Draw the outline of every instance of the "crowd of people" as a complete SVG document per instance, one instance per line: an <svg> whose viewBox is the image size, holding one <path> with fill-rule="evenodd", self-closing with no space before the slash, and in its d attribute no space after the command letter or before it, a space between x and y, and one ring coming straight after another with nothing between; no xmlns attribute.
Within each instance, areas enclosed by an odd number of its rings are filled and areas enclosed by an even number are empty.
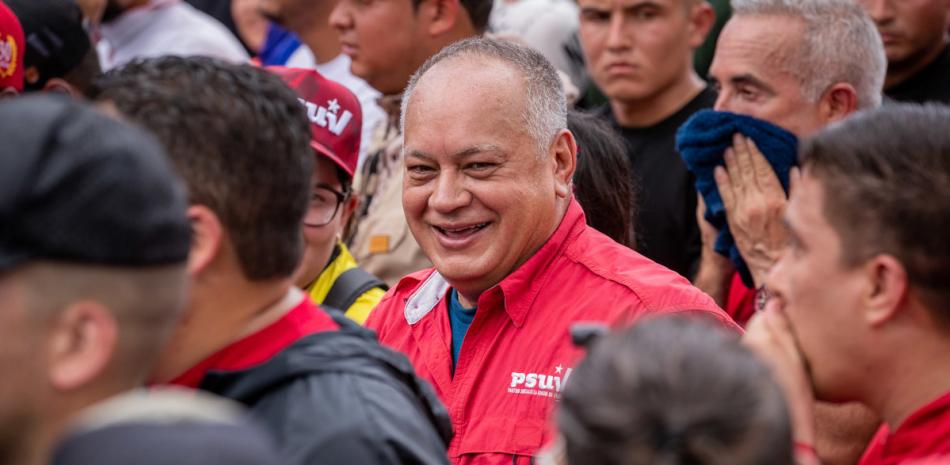
<svg viewBox="0 0 950 465"><path fill-rule="evenodd" d="M0 465L302 465L335 464L382 465L901 465L950 464L950 299L950 42L950 0L38 0L0 0L0 350Z"/></svg>

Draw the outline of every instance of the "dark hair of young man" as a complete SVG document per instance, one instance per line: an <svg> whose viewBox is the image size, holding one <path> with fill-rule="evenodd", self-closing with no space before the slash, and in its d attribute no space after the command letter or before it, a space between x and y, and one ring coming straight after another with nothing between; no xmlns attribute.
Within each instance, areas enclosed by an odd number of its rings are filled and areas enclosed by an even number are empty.
<svg viewBox="0 0 950 465"><path fill-rule="evenodd" d="M94 92L96 100L114 105L122 114L152 131L164 145L177 170L188 185L191 203L205 205L217 215L231 238L245 276L253 281L290 276L297 266L302 249L301 221L309 200L309 185L313 170L314 156L309 144L311 135L307 116L295 93L276 75L248 65L236 65L201 57L164 57L137 61L105 74L97 83Z"/></svg>
<svg viewBox="0 0 950 465"><path fill-rule="evenodd" d="M482 34L486 32L493 4L493 0L460 0L460 4L468 14L474 28L477 33ZM421 5L422 0L412 0L413 8L416 9Z"/></svg>
<svg viewBox="0 0 950 465"><path fill-rule="evenodd" d="M63 79L72 86L81 94L88 97L92 93L95 81L102 75L101 66L96 48L92 47L74 68L64 75Z"/></svg>
<svg viewBox="0 0 950 465"><path fill-rule="evenodd" d="M595 342L591 352L572 374L563 394L557 423L564 437L568 465L790 465L794 462L790 419L782 393L766 366L741 344L737 337L698 315L651 318L626 331Z"/></svg>
<svg viewBox="0 0 950 465"><path fill-rule="evenodd" d="M825 196L823 208L827 219L843 239L843 258L848 265L855 265L877 254L889 254L898 259L905 268L910 282L925 303L941 321L950 324L950 222L950 131L950 108L936 105L921 106L905 104L888 106L876 111L858 115L805 141L800 148L800 161L804 169L821 182L825 192L835 192Z"/></svg>
<svg viewBox="0 0 950 465"><path fill-rule="evenodd" d="M635 189L632 184L630 163L622 140L615 130L600 118L594 115L578 112L569 112L568 117L568 128L574 135L578 145L577 168L573 179L576 197L584 210L588 225L612 238L619 243L635 249L636 243L634 219L635 201Z"/></svg>

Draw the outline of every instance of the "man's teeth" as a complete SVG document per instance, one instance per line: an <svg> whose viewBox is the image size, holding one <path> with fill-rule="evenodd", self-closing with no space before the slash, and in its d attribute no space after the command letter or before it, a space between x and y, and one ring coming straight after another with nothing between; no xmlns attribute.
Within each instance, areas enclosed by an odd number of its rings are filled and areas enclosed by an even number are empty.
<svg viewBox="0 0 950 465"><path fill-rule="evenodd" d="M483 224L478 224L470 227L462 228L451 229L447 228L439 228L444 232L450 234L464 234L478 230L486 226L489 223L481 223Z"/></svg>

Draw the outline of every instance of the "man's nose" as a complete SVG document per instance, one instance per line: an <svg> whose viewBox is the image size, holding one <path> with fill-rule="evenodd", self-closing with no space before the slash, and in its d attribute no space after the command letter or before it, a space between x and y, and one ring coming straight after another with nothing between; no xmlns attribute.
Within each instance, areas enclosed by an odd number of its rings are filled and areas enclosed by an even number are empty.
<svg viewBox="0 0 950 465"><path fill-rule="evenodd" d="M892 0L862 0L862 3L869 15L877 24L884 24L894 19L895 13L892 3Z"/></svg>
<svg viewBox="0 0 950 465"><path fill-rule="evenodd" d="M429 198L429 207L439 213L448 214L471 203L472 198L471 194L464 185L464 181L453 171L444 171L435 182L435 187Z"/></svg>
<svg viewBox="0 0 950 465"><path fill-rule="evenodd" d="M719 92L716 100L713 107L714 111L732 111L728 91L722 88Z"/></svg>
<svg viewBox="0 0 950 465"><path fill-rule="evenodd" d="M347 0L340 0L335 5L328 19L330 26L338 30L348 29L352 27L352 16L350 12Z"/></svg>
<svg viewBox="0 0 950 465"><path fill-rule="evenodd" d="M627 49L632 46L632 42L631 37L625 32L625 21L622 12L613 12L610 16L606 47L612 50L618 50Z"/></svg>

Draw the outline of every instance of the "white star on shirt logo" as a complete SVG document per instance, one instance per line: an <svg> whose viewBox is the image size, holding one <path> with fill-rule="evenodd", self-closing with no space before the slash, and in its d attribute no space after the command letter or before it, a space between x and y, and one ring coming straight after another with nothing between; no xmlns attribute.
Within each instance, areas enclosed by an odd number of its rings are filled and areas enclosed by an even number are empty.
<svg viewBox="0 0 950 465"><path fill-rule="evenodd" d="M332 113L336 114L340 108L340 106L337 99L333 99L328 101L328 110Z"/></svg>
<svg viewBox="0 0 950 465"><path fill-rule="evenodd" d="M559 365L555 367L556 373L557 374L561 374L563 369L562 365L559 364Z"/></svg>

